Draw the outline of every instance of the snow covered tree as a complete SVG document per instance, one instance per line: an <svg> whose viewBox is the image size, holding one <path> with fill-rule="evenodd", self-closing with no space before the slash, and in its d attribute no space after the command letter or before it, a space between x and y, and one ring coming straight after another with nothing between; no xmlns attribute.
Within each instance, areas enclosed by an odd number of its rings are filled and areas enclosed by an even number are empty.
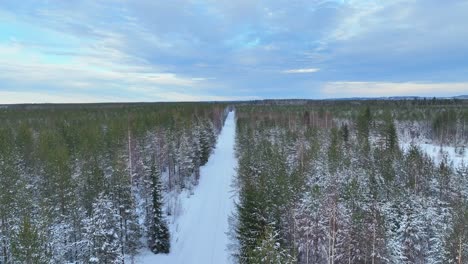
<svg viewBox="0 0 468 264"><path fill-rule="evenodd" d="M283 249L278 241L278 233L270 226L266 226L264 233L259 241L258 245L253 249L249 256L248 263L258 264L262 263L281 264L290 264L295 263L294 259L287 250Z"/></svg>
<svg viewBox="0 0 468 264"><path fill-rule="evenodd" d="M141 247L140 239L141 237L141 228L138 221L138 216L136 210L135 199L131 193L127 191L124 195L128 197L127 203L122 203L119 205L120 225L121 226L120 239L123 249L122 251L133 258L138 252Z"/></svg>
<svg viewBox="0 0 468 264"><path fill-rule="evenodd" d="M30 218L26 216L23 219L19 230L15 240L12 243L13 263L29 263L34 264L49 263L46 257L46 252L44 252L44 248L42 247L42 243L44 239L40 234L36 226L32 223Z"/></svg>
<svg viewBox="0 0 468 264"><path fill-rule="evenodd" d="M214 124L211 122L205 122L203 125L200 137L201 159L200 157L201 165L207 164L208 160L208 159L216 140L216 134Z"/></svg>
<svg viewBox="0 0 468 264"><path fill-rule="evenodd" d="M140 241L141 233L138 221L138 216L136 212L136 202L132 190L131 179L129 175L129 167L125 168L125 164L118 159L114 163L113 173L111 179L113 188L109 191L115 206L118 207L120 232L119 237L123 254L129 255L133 257L137 252L140 247Z"/></svg>
<svg viewBox="0 0 468 264"><path fill-rule="evenodd" d="M468 260L468 201L458 201L454 208L453 219L453 223L452 230L449 234L447 241L447 255L448 263L455 263L459 264L466 263L466 260Z"/></svg>
<svg viewBox="0 0 468 264"><path fill-rule="evenodd" d="M449 253L447 250L447 245L449 234L451 233L453 226L451 223L453 222L451 210L448 203L441 201L435 197L433 198L427 198L428 205L424 215L426 224L428 222L427 234L428 242L427 257L426 259L427 263L434 263L438 264L449 263L448 257Z"/></svg>
<svg viewBox="0 0 468 264"><path fill-rule="evenodd" d="M151 175L152 201L152 221L151 225L149 229L149 247L152 252L156 254L161 253L169 253L170 249L170 236L169 232L165 218L163 214L163 204L162 199L163 191L161 182L160 177L160 169L154 162L151 167Z"/></svg>
<svg viewBox="0 0 468 264"><path fill-rule="evenodd" d="M426 259L428 250L428 228L425 218L423 201L422 201L415 195L411 195L394 203L385 207L385 212L388 225L387 229L389 257L393 262L414 263L427 263Z"/></svg>
<svg viewBox="0 0 468 264"><path fill-rule="evenodd" d="M76 263L85 262L89 259L89 255L90 251L88 246L90 243L89 237L86 230L87 226L87 222L89 219L86 214L86 211L83 207L79 207L74 210L67 219L67 224L62 226L63 229L54 230L58 237L65 235L61 231L65 231L67 242L65 246L63 241L56 240L57 244L61 243L62 249L56 247L58 252L54 253L54 258L60 257L61 253L67 261L71 263ZM65 262L63 261L56 261L59 262Z"/></svg>
<svg viewBox="0 0 468 264"><path fill-rule="evenodd" d="M96 202L93 205L92 216L87 222L86 229L89 240L90 252L89 263L119 263L123 261L122 246L119 236L121 231L120 222L120 216L118 210L110 199L104 195L100 195Z"/></svg>
<svg viewBox="0 0 468 264"><path fill-rule="evenodd" d="M300 263L312 264L313 263L321 263L325 262L325 253L322 246L325 243L327 234L326 235L327 221L323 216L323 212L321 206L321 193L318 185L313 185L304 195L304 197L301 201L299 206L296 211L295 220L297 223L297 239Z"/></svg>
<svg viewBox="0 0 468 264"><path fill-rule="evenodd" d="M176 161L177 159L179 177L182 188L190 188L193 183L191 180L191 177L194 171L194 155L195 151L194 146L189 142L189 138L186 132L183 132L180 140L180 144L177 152L177 156Z"/></svg>

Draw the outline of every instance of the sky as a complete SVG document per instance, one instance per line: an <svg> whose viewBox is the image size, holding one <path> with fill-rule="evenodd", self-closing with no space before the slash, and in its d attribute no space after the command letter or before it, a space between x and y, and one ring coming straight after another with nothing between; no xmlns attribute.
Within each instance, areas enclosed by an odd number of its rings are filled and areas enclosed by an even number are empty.
<svg viewBox="0 0 468 264"><path fill-rule="evenodd" d="M100 102L175 101L205 101L292 98L320 99L327 98L397 96L450 96L468 94L468 0L277 0L263 1L257 0L86 0L74 1L52 0L5 0L0 2L0 103L77 103Z"/></svg>

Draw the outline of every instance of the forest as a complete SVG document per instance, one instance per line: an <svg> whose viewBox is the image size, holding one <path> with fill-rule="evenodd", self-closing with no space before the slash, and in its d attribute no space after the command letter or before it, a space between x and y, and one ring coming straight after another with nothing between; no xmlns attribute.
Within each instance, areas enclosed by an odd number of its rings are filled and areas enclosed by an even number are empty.
<svg viewBox="0 0 468 264"><path fill-rule="evenodd" d="M167 253L170 249L170 237L164 215L177 213L176 194L183 189L190 189L197 185L200 169L207 161L225 118L226 105L211 103L161 103L155 104L38 105L22 105L0 109L0 263L124 263L126 259L132 259L142 247L148 248L155 253Z"/></svg>
<svg viewBox="0 0 468 264"><path fill-rule="evenodd" d="M433 99L396 100L270 100L245 102L52 105L19 105L0 109L0 263L138 263L138 254L144 249L156 254L171 253L171 230L167 219L176 219L181 212L180 195L197 192L201 168L209 161L229 111L235 110L237 171L232 184L236 192L235 210L229 216L230 254L234 263L373 263L466 263L468 259L468 167L466 163L468 138L468 100Z"/></svg>
<svg viewBox="0 0 468 264"><path fill-rule="evenodd" d="M461 264L468 262L468 165L463 163L453 164L450 154L442 153L438 163L420 147L419 143L430 143L436 146L448 145L454 147L458 156L466 156L468 106L461 101L431 99L433 100L312 102L308 104L286 105L278 101L237 107L237 154L239 163L237 181L239 200L231 221L233 242L231 249L238 263L455 263Z"/></svg>

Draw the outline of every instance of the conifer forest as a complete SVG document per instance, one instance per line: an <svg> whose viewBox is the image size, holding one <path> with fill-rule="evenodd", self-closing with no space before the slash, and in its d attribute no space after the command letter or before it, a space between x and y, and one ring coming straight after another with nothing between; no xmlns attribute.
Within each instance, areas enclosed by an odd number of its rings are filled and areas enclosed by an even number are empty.
<svg viewBox="0 0 468 264"><path fill-rule="evenodd" d="M468 264L468 99L402 98L363 100L275 100L199 103L136 103L53 105L14 105L0 107L0 264L85 263L275 263L327 264L428 263ZM221 253L216 251L214 244L221 244Z"/></svg>

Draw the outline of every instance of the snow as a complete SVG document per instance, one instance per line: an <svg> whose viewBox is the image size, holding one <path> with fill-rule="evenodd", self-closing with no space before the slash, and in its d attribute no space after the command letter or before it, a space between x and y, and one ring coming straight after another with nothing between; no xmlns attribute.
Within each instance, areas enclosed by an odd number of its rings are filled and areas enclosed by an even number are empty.
<svg viewBox="0 0 468 264"><path fill-rule="evenodd" d="M457 153L456 148L452 146L446 146L428 143L420 143L416 145L425 153L430 157L437 163L440 163L443 159L444 155L448 156L447 157L449 162L453 162L454 167L457 168L463 164L467 164L468 160L468 150L466 150L462 153ZM412 144L408 143L402 143L401 146L403 150L408 150Z"/></svg>
<svg viewBox="0 0 468 264"><path fill-rule="evenodd" d="M234 152L235 138L235 126L234 113L230 111L220 135L214 152L205 166L201 168L200 180L192 196L181 194L182 214L170 224L171 238L171 253L166 255L162 254L156 255L147 250L136 257L136 263L149 264L163 263L167 264L214 263L218 264L229 263L228 238L228 217L234 209L234 192L231 187L237 163Z"/></svg>

